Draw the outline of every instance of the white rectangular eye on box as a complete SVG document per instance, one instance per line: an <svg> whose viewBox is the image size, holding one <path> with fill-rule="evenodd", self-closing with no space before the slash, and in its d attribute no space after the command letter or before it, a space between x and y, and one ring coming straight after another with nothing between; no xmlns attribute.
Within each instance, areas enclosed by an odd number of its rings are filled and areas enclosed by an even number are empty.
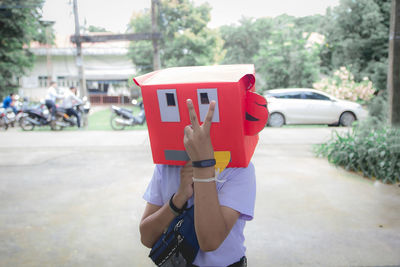
<svg viewBox="0 0 400 267"><path fill-rule="evenodd" d="M212 88L208 89L197 89L199 107L200 117L200 121L203 122L208 111L209 105L209 104L213 99L216 103L216 105L214 113L212 122L220 122L219 116L218 99L217 88Z"/></svg>
<svg viewBox="0 0 400 267"><path fill-rule="evenodd" d="M158 91L157 89L157 94L161 119L162 122L180 122L179 106L178 105L176 93L176 89L159 89Z"/></svg>

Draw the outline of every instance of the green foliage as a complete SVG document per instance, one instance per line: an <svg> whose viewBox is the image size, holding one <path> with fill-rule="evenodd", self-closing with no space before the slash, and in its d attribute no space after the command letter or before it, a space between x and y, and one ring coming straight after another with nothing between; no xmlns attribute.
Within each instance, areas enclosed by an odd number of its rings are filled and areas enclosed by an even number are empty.
<svg viewBox="0 0 400 267"><path fill-rule="evenodd" d="M239 22L238 26L233 25L220 27L221 36L224 41L224 49L227 51L222 63L227 64L238 64L253 63L253 58L259 50L261 40L267 39L270 34L273 27L273 18L263 18L255 20L251 18L242 18Z"/></svg>
<svg viewBox="0 0 400 267"><path fill-rule="evenodd" d="M387 95L384 93L380 93L369 102L368 107L370 116L366 121L356 124L352 131L343 134L335 133L330 140L326 143L315 147L316 154L320 156L327 157L330 162L336 165L342 166L347 170L361 172L364 176L381 180L385 183L396 183L400 182L400 128L394 128L387 125L388 111Z"/></svg>
<svg viewBox="0 0 400 267"><path fill-rule="evenodd" d="M382 122L371 116L369 120L356 126L352 131L342 134L337 133L325 144L323 144L316 148L316 153L320 156L327 157L330 162L336 165L342 166L347 170L360 172L365 176L371 178L375 178L385 183L396 183L400 182L400 129L392 128L383 124Z"/></svg>
<svg viewBox="0 0 400 267"><path fill-rule="evenodd" d="M288 23L284 24L276 24L268 39L261 41L259 51L253 58L259 75L265 80L265 89L299 87L311 87L313 82L316 80L319 74L319 45L309 43L308 39L311 35L296 28L294 23Z"/></svg>
<svg viewBox="0 0 400 267"><path fill-rule="evenodd" d="M138 74L141 74L151 72L153 69L153 51L152 42L148 41L137 41L131 43L129 50L129 56L133 61L136 67ZM151 32L151 23L150 14L147 12L143 13L138 13L134 14L130 23L130 27L129 31L140 33L141 32Z"/></svg>
<svg viewBox="0 0 400 267"><path fill-rule="evenodd" d="M363 77L370 77L373 82L375 87L379 90L386 89L389 26L391 2L390 0L341 0L340 4L336 7L328 10L326 18L328 22L324 34L327 38L327 42L322 55L323 65L331 69L337 69L341 66L347 66L355 76L356 81L361 81Z"/></svg>
<svg viewBox="0 0 400 267"><path fill-rule="evenodd" d="M0 43L0 95L4 96L9 93L16 90L18 86L18 77L22 76L28 68L32 66L34 57L32 53L23 47L28 46L32 41L46 42L45 24L40 22L41 14L40 10L44 0L32 0L28 1L16 0L2 0L0 3L0 34L1 38Z"/></svg>
<svg viewBox="0 0 400 267"><path fill-rule="evenodd" d="M390 7L390 0L341 0L340 4L332 9L328 9L326 16L318 15L299 18L283 15L273 18L264 18L255 20L250 18L242 19L238 24L220 27L221 34L225 42L224 48L227 52L223 63L255 63L257 74L258 88L266 89L291 87L296 86L311 87L312 83L319 79L319 73L328 75L343 66L350 70L354 75L355 82L362 82L364 77L368 77L373 83L374 87L378 90L386 89L386 83L389 27ZM303 47L309 42L307 34L311 35L318 33L326 37L313 49ZM290 29L289 25L293 25Z"/></svg>
<svg viewBox="0 0 400 267"><path fill-rule="evenodd" d="M366 77L373 82L373 87L377 90L386 89L386 84L390 7L390 0L341 0L339 5L332 9L328 9L326 15L317 15L298 18L286 15L282 15L274 18L242 18L237 25L226 25L219 28L219 33L207 28L210 17L210 6L206 4L195 6L192 0L176 0L172 1L162 0L159 4L159 30L164 37L159 41L162 67L193 65L206 65L218 63L227 64L242 64L251 63L255 64L257 76L257 87L259 91L275 88L298 87L311 87L313 83L320 79L320 73L329 75L344 65L353 74L355 83L364 83L362 78ZM140 41L133 43L130 54L140 73L152 71L152 45L150 41ZM151 32L151 22L149 10L143 13L134 15L129 29L134 32ZM323 37L316 41L314 36Z"/></svg>
<svg viewBox="0 0 400 267"><path fill-rule="evenodd" d="M305 32L315 32L322 33L326 27L326 17L322 15L310 15L312 16L299 17L294 19L297 28L298 28Z"/></svg>
<svg viewBox="0 0 400 267"><path fill-rule="evenodd" d="M319 72L319 46L309 41L310 34L323 26L323 16L312 16L301 18L297 18L286 15L282 15L275 18L262 18L255 20L251 18L242 18L238 25L224 26L220 28L221 34L225 42L224 47L226 51L226 56L222 63L229 64L255 63L257 75L257 87L260 92L267 89L293 87L311 87L312 83L317 79Z"/></svg>
<svg viewBox="0 0 400 267"><path fill-rule="evenodd" d="M384 122L388 121L389 108L388 99L386 91L382 92L381 90L378 95L371 99L368 104L368 108L369 116L376 118L376 120Z"/></svg>
<svg viewBox="0 0 400 267"><path fill-rule="evenodd" d="M188 0L177 0L173 1L161 0L159 3L159 17L158 24L159 30L162 34L162 38L159 42L161 64L163 68L179 66L210 65L220 62L224 55L222 48L223 43L218 31L207 28L207 25L210 20L210 13L211 7L207 4L203 4L199 6L195 6L193 2ZM138 41L131 44L130 55L137 68L139 74L145 73L153 70L152 57L153 50L151 41ZM148 10L143 13L135 14L130 24L130 31L135 32L151 32L151 21L149 12Z"/></svg>
<svg viewBox="0 0 400 267"><path fill-rule="evenodd" d="M88 25L90 26L86 29L90 32L108 32L105 28L97 26L92 25Z"/></svg>

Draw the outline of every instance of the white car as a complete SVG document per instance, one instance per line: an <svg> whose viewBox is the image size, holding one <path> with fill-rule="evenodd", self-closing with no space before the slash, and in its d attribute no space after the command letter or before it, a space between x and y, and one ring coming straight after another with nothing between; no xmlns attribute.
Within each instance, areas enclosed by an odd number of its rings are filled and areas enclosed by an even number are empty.
<svg viewBox="0 0 400 267"><path fill-rule="evenodd" d="M267 90L264 95L266 97L269 113L268 126L276 127L280 127L285 124L321 124L349 126L356 120L361 120L367 117L368 113L360 104L350 101L340 100L330 95L320 91L312 89L298 88L292 88L290 89L279 89Z"/></svg>

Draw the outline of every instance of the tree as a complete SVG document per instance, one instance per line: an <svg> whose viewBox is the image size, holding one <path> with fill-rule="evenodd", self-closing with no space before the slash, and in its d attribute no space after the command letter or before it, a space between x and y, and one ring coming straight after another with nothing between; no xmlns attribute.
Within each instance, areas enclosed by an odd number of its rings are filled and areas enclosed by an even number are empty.
<svg viewBox="0 0 400 267"><path fill-rule="evenodd" d="M326 26L326 16L320 15L313 15L309 16L294 18L294 22L297 28L302 30L304 32L314 32L323 33Z"/></svg>
<svg viewBox="0 0 400 267"><path fill-rule="evenodd" d="M89 25L88 29L87 27L88 32L109 32L104 28L99 26Z"/></svg>
<svg viewBox="0 0 400 267"><path fill-rule="evenodd" d="M2 0L0 3L0 34L1 38L0 43L0 94L3 98L7 94L14 91L18 88L18 77L22 76L33 64L34 56L26 47L29 47L31 41L38 41L42 43L46 43L46 33L45 29L46 25L40 21L41 15L40 11L43 4L43 0L32 0L28 1L16 0Z"/></svg>
<svg viewBox="0 0 400 267"><path fill-rule="evenodd" d="M224 48L226 51L226 55L222 62L226 64L236 64L253 63L253 58L258 52L261 40L268 39L273 25L273 19L269 18L263 18L255 20L251 18L242 18L239 22L239 26L232 25L220 27L221 36L224 41Z"/></svg>
<svg viewBox="0 0 400 267"><path fill-rule="evenodd" d="M222 48L223 43L218 31L207 28L207 25L210 20L210 13L211 7L207 4L203 4L199 6L195 6L193 2L188 0L176 0L172 1L162 0L159 3L158 27L162 35L159 45L161 61L162 67L166 67L200 65L209 65L217 63L221 61L224 55ZM138 41L132 43L130 50L130 54L139 74L148 72L153 70L152 61L152 46L150 41ZM134 14L130 24L129 31L136 32L151 32L151 23L149 9L143 13Z"/></svg>
<svg viewBox="0 0 400 267"><path fill-rule="evenodd" d="M260 18L255 20L251 18L242 18L238 26L234 25L224 26L220 28L221 34L224 41L224 48L227 52L223 63L232 64L254 63L256 68L257 76L257 88L261 91L268 88L303 87L311 87L312 83L318 78L319 70L319 57L318 59L319 47L312 45L307 38L317 32L322 31L324 21L323 16L319 15L298 18L286 15L282 15L274 18Z"/></svg>
<svg viewBox="0 0 400 267"><path fill-rule="evenodd" d="M319 72L319 45L310 43L308 39L311 33L303 32L302 28L298 28L291 21L296 21L285 15L276 18L274 26L269 38L262 41L258 52L253 59L260 77L266 81L263 89L299 87L311 87L313 82L318 78Z"/></svg>
<svg viewBox="0 0 400 267"><path fill-rule="evenodd" d="M355 76L356 81L360 81L365 77L369 77L373 82L375 86L378 90L386 90L388 48L388 44L390 13L390 0L341 0L340 5L332 9L328 9L327 16L328 23L325 34L327 39L327 45L324 50L323 65L332 67L330 69L337 69L342 66L348 67Z"/></svg>
<svg viewBox="0 0 400 267"><path fill-rule="evenodd" d="M153 47L151 41L137 41L131 43L129 50L129 55L132 59L138 73L136 74L142 74L153 71L153 66L152 62L153 58ZM128 31L136 33L147 32L151 32L151 22L150 15L149 11L146 11L142 13L137 13L133 14Z"/></svg>

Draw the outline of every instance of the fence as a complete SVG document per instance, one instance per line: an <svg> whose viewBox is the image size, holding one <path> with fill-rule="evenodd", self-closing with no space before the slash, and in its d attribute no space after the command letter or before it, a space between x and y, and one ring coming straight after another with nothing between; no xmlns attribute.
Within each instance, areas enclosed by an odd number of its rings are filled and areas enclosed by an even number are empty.
<svg viewBox="0 0 400 267"><path fill-rule="evenodd" d="M98 105L119 104L130 104L131 100L131 98L127 96L110 96L98 94L99 95L90 94L89 97L90 103L94 105Z"/></svg>

